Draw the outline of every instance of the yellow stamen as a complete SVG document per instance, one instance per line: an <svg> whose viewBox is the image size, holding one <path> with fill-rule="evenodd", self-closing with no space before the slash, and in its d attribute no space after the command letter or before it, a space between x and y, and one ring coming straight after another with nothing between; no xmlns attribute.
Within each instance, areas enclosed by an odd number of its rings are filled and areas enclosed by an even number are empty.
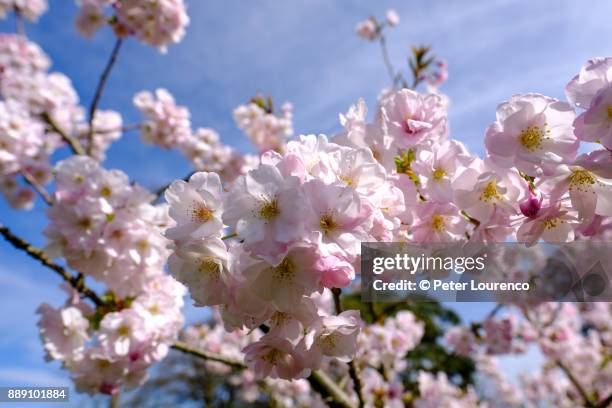
<svg viewBox="0 0 612 408"><path fill-rule="evenodd" d="M295 275L295 266L289 257L286 257L278 266L273 269L273 277L278 280L292 280Z"/></svg>
<svg viewBox="0 0 612 408"><path fill-rule="evenodd" d="M327 234L334 230L337 226L337 225L330 214L326 214L321 217L320 222L320 227L323 231L326 235Z"/></svg>
<svg viewBox="0 0 612 408"><path fill-rule="evenodd" d="M344 182L347 186L352 186L354 183L353 179L349 176L346 176L342 175L344 176L339 176L339 179Z"/></svg>
<svg viewBox="0 0 612 408"><path fill-rule="evenodd" d="M277 201L275 200L271 200L273 201L266 201L262 207L260 209L260 217L266 220L270 220L274 218L280 214L280 210L279 210Z"/></svg>
<svg viewBox="0 0 612 408"><path fill-rule="evenodd" d="M490 202L495 200L501 198L501 197L497 190L497 185L494 181L490 181L485 187L482 192L480 198L481 201Z"/></svg>
<svg viewBox="0 0 612 408"><path fill-rule="evenodd" d="M213 218L213 213L205 204L201 203L194 203L194 207L191 209L192 221L199 223L205 223L209 221Z"/></svg>
<svg viewBox="0 0 612 408"><path fill-rule="evenodd" d="M544 131L541 127L537 126L529 126L522 131L519 137L521 144L525 149L529 151L533 151L537 149L541 146L542 140L544 137Z"/></svg>
<svg viewBox="0 0 612 408"><path fill-rule="evenodd" d="M552 229L557 227L559 223L561 223L565 222L558 217L552 217L544 221L544 225L546 229Z"/></svg>
<svg viewBox="0 0 612 408"><path fill-rule="evenodd" d="M590 171L582 169L577 169L573 170L567 180L568 180L570 190L577 190L585 192L589 190L589 186L590 186L596 183L596 179Z"/></svg>
<svg viewBox="0 0 612 408"><path fill-rule="evenodd" d="M446 174L443 168L437 168L433 173L433 179L436 181L438 181L442 179Z"/></svg>
<svg viewBox="0 0 612 408"><path fill-rule="evenodd" d="M220 267L218 263L213 256L208 256L201 260L199 265L198 272L205 274L212 280L218 280L220 276Z"/></svg>
<svg viewBox="0 0 612 408"><path fill-rule="evenodd" d="M439 214L434 214L431 218L431 228L436 231L444 231L445 229L445 217Z"/></svg>
<svg viewBox="0 0 612 408"><path fill-rule="evenodd" d="M106 186L102 187L102 188L100 192L101 196L106 197L110 197L112 194L112 190L110 187Z"/></svg>

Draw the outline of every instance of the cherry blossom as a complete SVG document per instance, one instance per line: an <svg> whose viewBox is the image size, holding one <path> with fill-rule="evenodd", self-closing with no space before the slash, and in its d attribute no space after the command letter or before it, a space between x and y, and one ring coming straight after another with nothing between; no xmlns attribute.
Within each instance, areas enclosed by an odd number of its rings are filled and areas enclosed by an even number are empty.
<svg viewBox="0 0 612 408"><path fill-rule="evenodd" d="M270 106L266 106L261 100L256 98L256 102L252 102L246 105L241 105L235 109L233 113L234 119L238 127L244 131L256 147L262 153L270 149L279 151L283 149L288 137L293 136L292 117L292 111L293 107L290 103L286 103L282 106L280 115L275 115L272 111Z"/></svg>
<svg viewBox="0 0 612 408"><path fill-rule="evenodd" d="M46 0L0 0L0 18L5 18L6 14L11 11L16 10L27 19L33 22L37 21L41 15L47 11L48 5Z"/></svg>
<svg viewBox="0 0 612 408"><path fill-rule="evenodd" d="M450 99L437 88L448 78L447 62L431 56L429 47L414 47L409 62L413 86L389 63L384 29L399 25L398 13L390 9L382 20L370 17L355 27L359 37L381 44L392 86L381 91L369 115L363 98L339 116L340 131L334 135L293 135L293 106L288 102L275 109L272 99L258 96L232 110L235 124L250 139L257 154L243 154L224 143L226 137L207 127L192 128L191 112L164 89L137 93L132 100L144 119L141 123L125 125L120 112L98 109L95 100L87 111L67 75L50 71L51 60L39 46L20 35L0 34L0 189L10 206L31 209L38 194L47 206L46 248L40 250L20 241L0 226L8 241L60 274L70 286L64 304L55 307L43 302L38 309L38 328L46 359L59 361L79 392L114 395L145 383L150 366L165 359L171 347L205 359L205 369L237 386L240 402L319 407L346 395L345 405L438 407L537 406L603 406L612 391L609 361L612 308L604 303L500 304L481 320L445 329L443 340L432 340L431 325L411 303L392 309L372 304L355 311L353 298L361 288L360 263L362 242L443 243L476 244L515 241L523 245L500 256L502 266L525 255L527 245L581 241L588 244L612 239L612 58L591 58L565 87L568 102L533 93L512 96L497 107L495 122L484 131L485 156L480 158L451 136L448 118ZM182 39L189 21L183 0L80 0L76 26L83 35L91 36L108 23L118 38L109 69L124 38L131 36L162 51ZM144 142L180 152L194 168L190 175L153 194L122 171L106 169L102 163L112 143L137 127ZM472 385L461 387L449 370L412 367L409 357L431 343L471 363L494 397ZM517 383L505 378L495 355L522 354L536 348L545 363ZM44 0L0 0L0 15L12 12L33 22L48 8ZM208 321L185 327L181 310L186 292ZM539 253L528 260L544 263ZM518 273L502 267L498 274ZM605 250L596 253L605 261Z"/></svg>
<svg viewBox="0 0 612 408"><path fill-rule="evenodd" d="M445 113L441 98L434 94L423 95L411 90L403 89L385 98L381 103L380 119L386 127L388 133L392 138L393 144L401 149L410 148L426 141L436 141L447 134Z"/></svg>
<svg viewBox="0 0 612 408"><path fill-rule="evenodd" d="M145 91L139 93L134 96L134 103L137 108L140 109L147 120L141 127L142 136L143 140L149 143L160 145L161 147L168 148L185 143L191 134L191 126L190 122L189 111L184 107L176 105L174 98L166 89L156 89L154 96L152 93Z"/></svg>
<svg viewBox="0 0 612 408"><path fill-rule="evenodd" d="M76 21L76 26L82 34L88 37L92 35L108 21L116 35L121 38L129 35L133 35L145 44L158 48L163 52L167 51L167 46L179 42L184 36L189 20L183 0L166 0L154 2L146 0L123 0L118 4L111 0L78 0L81 9ZM108 10L113 12L112 17L104 13Z"/></svg>
<svg viewBox="0 0 612 408"><path fill-rule="evenodd" d="M485 140L485 144L492 161L501 166L509 168L513 166L530 176L550 175L558 164L569 162L575 158L578 147L578 141L573 133L571 125L574 119L574 112L569 104L538 94L514 95L509 101L500 105L497 110L497 121L487 128Z"/></svg>

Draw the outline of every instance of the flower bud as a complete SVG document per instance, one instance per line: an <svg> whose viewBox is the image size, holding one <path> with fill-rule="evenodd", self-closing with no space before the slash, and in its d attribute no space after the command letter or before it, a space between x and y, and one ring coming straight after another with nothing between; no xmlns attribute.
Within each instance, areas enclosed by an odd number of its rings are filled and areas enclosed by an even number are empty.
<svg viewBox="0 0 612 408"><path fill-rule="evenodd" d="M542 201L542 196L537 194L531 186L529 189L529 197L523 202L519 204L520 209L523 215L527 217L532 218L536 217L541 207Z"/></svg>

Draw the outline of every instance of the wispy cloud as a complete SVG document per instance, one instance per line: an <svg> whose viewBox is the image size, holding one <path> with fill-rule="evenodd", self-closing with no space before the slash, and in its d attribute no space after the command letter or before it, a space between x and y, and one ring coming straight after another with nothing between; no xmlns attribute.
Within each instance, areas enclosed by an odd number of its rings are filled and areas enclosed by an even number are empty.
<svg viewBox="0 0 612 408"><path fill-rule="evenodd" d="M70 380L51 371L33 368L27 368L14 366L10 367L0 368L0 384L32 386L45 386L49 387L60 386L66 387L70 385Z"/></svg>

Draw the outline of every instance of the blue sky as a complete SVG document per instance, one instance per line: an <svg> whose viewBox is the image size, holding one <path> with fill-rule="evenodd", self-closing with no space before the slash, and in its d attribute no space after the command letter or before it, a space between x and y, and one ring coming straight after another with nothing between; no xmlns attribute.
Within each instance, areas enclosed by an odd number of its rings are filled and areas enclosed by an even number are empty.
<svg viewBox="0 0 612 408"><path fill-rule="evenodd" d="M276 102L291 101L295 106L294 126L297 133L333 133L339 129L337 116L362 96L373 107L379 90L389 84L377 45L364 42L354 35L354 25L372 13L381 17L389 6L397 9L402 19L400 26L387 33L393 64L403 68L411 44L430 44L437 55L449 60L450 78L441 90L451 97L450 119L452 136L466 143L475 153L482 153L484 128L494 119L496 105L515 93L538 92L562 99L564 86L588 57L610 55L612 2L601 0L582 2L568 0L532 1L487 0L461 1L340 1L320 0L247 2L238 0L213 1L193 0L187 2L191 19L185 39L164 55L133 40L127 41L99 106L123 112L125 124L140 119L131 102L134 92L164 87L172 92L179 103L190 107L193 125L216 128L223 141L244 152L251 151L248 141L233 124L230 111L259 91L272 96ZM0 384L68 384L65 374L54 364L44 363L36 329L34 310L43 300L56 305L64 301L57 277L0 241ZM105 29L89 41L78 36L73 24L76 8L71 0L50 0L50 10L37 25L27 25L28 36L40 44L53 60L53 69L69 75L84 105L88 105L100 72L114 43L110 30ZM110 149L106 167L123 169L145 186L155 188L187 173L190 167L178 154L143 145L132 131ZM40 232L46 221L41 203L31 212L15 212L0 202L0 220L38 245L45 244ZM462 314L468 318L486 313L482 305L459 305ZM10 20L0 23L0 32L12 32L15 24ZM515 359L504 365L513 372L526 361Z"/></svg>

